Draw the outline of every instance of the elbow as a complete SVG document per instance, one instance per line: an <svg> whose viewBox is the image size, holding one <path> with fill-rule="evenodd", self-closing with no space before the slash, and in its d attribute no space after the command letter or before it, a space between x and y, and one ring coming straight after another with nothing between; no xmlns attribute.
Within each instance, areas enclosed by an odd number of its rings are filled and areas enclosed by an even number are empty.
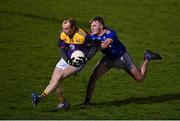
<svg viewBox="0 0 180 121"><path fill-rule="evenodd" d="M109 46L103 43L101 45L102 50L103 49L104 49L108 47Z"/></svg>

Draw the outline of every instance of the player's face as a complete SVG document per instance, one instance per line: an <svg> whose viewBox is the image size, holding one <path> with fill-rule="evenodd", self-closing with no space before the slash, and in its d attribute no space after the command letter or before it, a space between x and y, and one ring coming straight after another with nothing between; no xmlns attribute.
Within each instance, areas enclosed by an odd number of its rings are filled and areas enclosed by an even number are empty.
<svg viewBox="0 0 180 121"><path fill-rule="evenodd" d="M63 22L62 27L63 32L67 34L68 36L74 34L75 30L74 27L71 27L69 22Z"/></svg>
<svg viewBox="0 0 180 121"><path fill-rule="evenodd" d="M102 24L97 21L92 21L91 26L91 33L96 35L101 34L101 32L103 28Z"/></svg>

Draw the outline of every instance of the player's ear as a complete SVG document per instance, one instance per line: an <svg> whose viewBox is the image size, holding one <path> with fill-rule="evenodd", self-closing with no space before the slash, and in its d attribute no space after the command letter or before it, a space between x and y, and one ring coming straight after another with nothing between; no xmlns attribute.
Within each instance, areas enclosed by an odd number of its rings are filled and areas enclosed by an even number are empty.
<svg viewBox="0 0 180 121"><path fill-rule="evenodd" d="M103 29L104 28L102 24L100 24L100 29Z"/></svg>
<svg viewBox="0 0 180 121"><path fill-rule="evenodd" d="M75 26L74 26L70 28L72 29L71 30L75 31Z"/></svg>

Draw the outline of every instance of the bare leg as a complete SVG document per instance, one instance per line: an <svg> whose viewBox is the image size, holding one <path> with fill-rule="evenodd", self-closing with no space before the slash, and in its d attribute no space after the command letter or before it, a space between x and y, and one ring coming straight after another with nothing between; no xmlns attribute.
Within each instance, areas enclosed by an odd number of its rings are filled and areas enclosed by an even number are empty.
<svg viewBox="0 0 180 121"><path fill-rule="evenodd" d="M140 69L141 73L142 74L144 78L143 79L145 78L147 71L149 61L146 59L143 63Z"/></svg>
<svg viewBox="0 0 180 121"><path fill-rule="evenodd" d="M93 92L95 88L96 81L104 74L108 71L109 71L109 69L106 65L102 63L98 63L93 72L91 75L91 77L90 77L86 92L86 97L84 103L85 104L91 103L90 102L90 100Z"/></svg>
<svg viewBox="0 0 180 121"><path fill-rule="evenodd" d="M53 75L52 73L52 77L49 84L46 88L42 93L41 95L35 94L37 93L32 93L32 103L35 105L37 105L42 99L46 97L54 91L57 89L58 92L60 93L58 94L63 96L63 91L59 88L58 90L57 87L58 89L59 83L59 81L61 81L65 78L71 75L76 72L76 68L72 66L68 66L67 68L63 70L56 67L54 70Z"/></svg>
<svg viewBox="0 0 180 121"><path fill-rule="evenodd" d="M149 51L151 50L146 50L144 54L144 61L139 71L135 65L132 65L132 68L130 70L126 70L133 78L139 82L141 82L145 79L147 71L148 65L150 60L160 60L163 58L157 53Z"/></svg>
<svg viewBox="0 0 180 121"><path fill-rule="evenodd" d="M56 93L58 97L59 102L63 103L65 100L63 87L60 85L58 85L60 86L56 88Z"/></svg>
<svg viewBox="0 0 180 121"><path fill-rule="evenodd" d="M52 77L49 84L44 91L46 95L48 95L54 91L58 86L59 82L59 80L62 80L63 78L63 70L56 67L54 70L53 75L52 73Z"/></svg>
<svg viewBox="0 0 180 121"><path fill-rule="evenodd" d="M145 79L147 71L147 67L148 67L149 62L147 59L145 60L144 61L140 69L140 70L134 65L131 66L133 67L129 70L126 70L136 81L141 82Z"/></svg>
<svg viewBox="0 0 180 121"><path fill-rule="evenodd" d="M76 68L71 66L68 67L64 70L60 69L56 67L54 71L51 79L49 84L44 91L45 94L48 95L58 88L59 84L59 81L61 81L65 78L71 75L76 72ZM60 93L58 94L63 94L62 89L58 89L58 93L60 90Z"/></svg>

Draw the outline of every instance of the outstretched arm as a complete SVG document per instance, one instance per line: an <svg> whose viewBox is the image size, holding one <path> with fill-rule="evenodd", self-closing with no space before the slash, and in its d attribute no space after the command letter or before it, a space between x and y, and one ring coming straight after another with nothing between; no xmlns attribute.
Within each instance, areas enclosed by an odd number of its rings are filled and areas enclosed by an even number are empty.
<svg viewBox="0 0 180 121"><path fill-rule="evenodd" d="M91 59L91 57L92 57L96 54L97 50L97 46L95 42L95 41L92 40L88 34L86 37L86 40L88 44L86 44L86 45L89 50L87 57L87 60Z"/></svg>

